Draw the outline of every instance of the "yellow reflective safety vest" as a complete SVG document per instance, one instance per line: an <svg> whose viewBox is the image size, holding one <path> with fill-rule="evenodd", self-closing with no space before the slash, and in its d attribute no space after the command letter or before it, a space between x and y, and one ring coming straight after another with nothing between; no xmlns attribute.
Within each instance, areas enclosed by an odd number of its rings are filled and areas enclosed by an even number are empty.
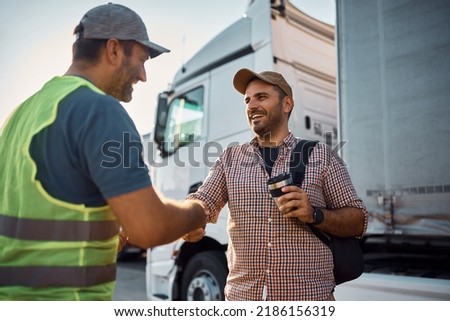
<svg viewBox="0 0 450 321"><path fill-rule="evenodd" d="M72 204L55 198L48 194L36 178L37 167L29 153L30 144L33 136L55 121L60 101L81 86L87 86L93 90L102 94L101 90L85 79L73 76L53 77L43 88L17 108L5 125L0 137L0 300L111 300L115 284L117 247L118 243L118 228L116 220L109 206L95 207L87 207L82 204Z"/></svg>

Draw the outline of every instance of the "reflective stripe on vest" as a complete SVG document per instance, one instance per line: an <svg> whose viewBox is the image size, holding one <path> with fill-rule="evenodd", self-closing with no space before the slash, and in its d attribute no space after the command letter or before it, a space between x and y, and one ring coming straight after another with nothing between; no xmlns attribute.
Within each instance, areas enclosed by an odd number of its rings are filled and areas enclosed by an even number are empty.
<svg viewBox="0 0 450 321"><path fill-rule="evenodd" d="M36 288L49 287L77 287L81 288L114 281L116 272L116 264L110 264L103 266L82 266L74 267L52 266L38 266L16 267L18 266L9 267L0 266L0 286L24 286Z"/></svg>
<svg viewBox="0 0 450 321"><path fill-rule="evenodd" d="M46 241L99 241L111 238L117 234L118 230L116 221L65 221L43 220L12 217L0 214L0 235L17 239L25 240Z"/></svg>

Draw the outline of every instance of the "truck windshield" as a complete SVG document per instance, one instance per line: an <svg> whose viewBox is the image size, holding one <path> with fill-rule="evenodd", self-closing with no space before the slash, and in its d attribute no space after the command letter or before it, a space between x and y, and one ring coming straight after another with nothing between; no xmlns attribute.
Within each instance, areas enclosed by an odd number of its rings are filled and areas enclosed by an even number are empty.
<svg viewBox="0 0 450 321"><path fill-rule="evenodd" d="M203 98L204 87L199 87L174 98L169 105L169 113L167 119L164 137L164 149L168 154L175 152L178 148L195 141L202 133L202 122L204 113Z"/></svg>

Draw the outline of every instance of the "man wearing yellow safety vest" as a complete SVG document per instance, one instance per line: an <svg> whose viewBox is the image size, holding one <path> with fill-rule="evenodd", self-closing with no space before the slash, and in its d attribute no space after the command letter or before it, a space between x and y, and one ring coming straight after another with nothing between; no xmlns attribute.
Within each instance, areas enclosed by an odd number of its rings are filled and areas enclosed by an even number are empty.
<svg viewBox="0 0 450 321"><path fill-rule="evenodd" d="M111 300L114 290L120 226L133 244L146 248L171 242L191 231L205 225L205 211L199 203L192 201L179 202L160 199L152 187L147 168L143 161L141 139L133 122L119 101L130 102L134 83L146 81L145 61L169 50L149 41L145 25L139 16L127 7L110 3L92 9L85 14L75 29L76 40L73 46L73 62L64 76L53 78L39 91L19 106L4 125L0 138L0 300Z"/></svg>

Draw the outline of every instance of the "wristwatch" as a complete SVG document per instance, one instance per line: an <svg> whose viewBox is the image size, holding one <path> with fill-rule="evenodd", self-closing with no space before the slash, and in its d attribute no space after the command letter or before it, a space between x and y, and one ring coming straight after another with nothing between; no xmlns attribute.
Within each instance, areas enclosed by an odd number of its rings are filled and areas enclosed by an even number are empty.
<svg viewBox="0 0 450 321"><path fill-rule="evenodd" d="M320 208L314 207L313 206L314 211L313 216L314 220L312 224L315 225L317 225L323 222L324 218L324 214L322 210Z"/></svg>

